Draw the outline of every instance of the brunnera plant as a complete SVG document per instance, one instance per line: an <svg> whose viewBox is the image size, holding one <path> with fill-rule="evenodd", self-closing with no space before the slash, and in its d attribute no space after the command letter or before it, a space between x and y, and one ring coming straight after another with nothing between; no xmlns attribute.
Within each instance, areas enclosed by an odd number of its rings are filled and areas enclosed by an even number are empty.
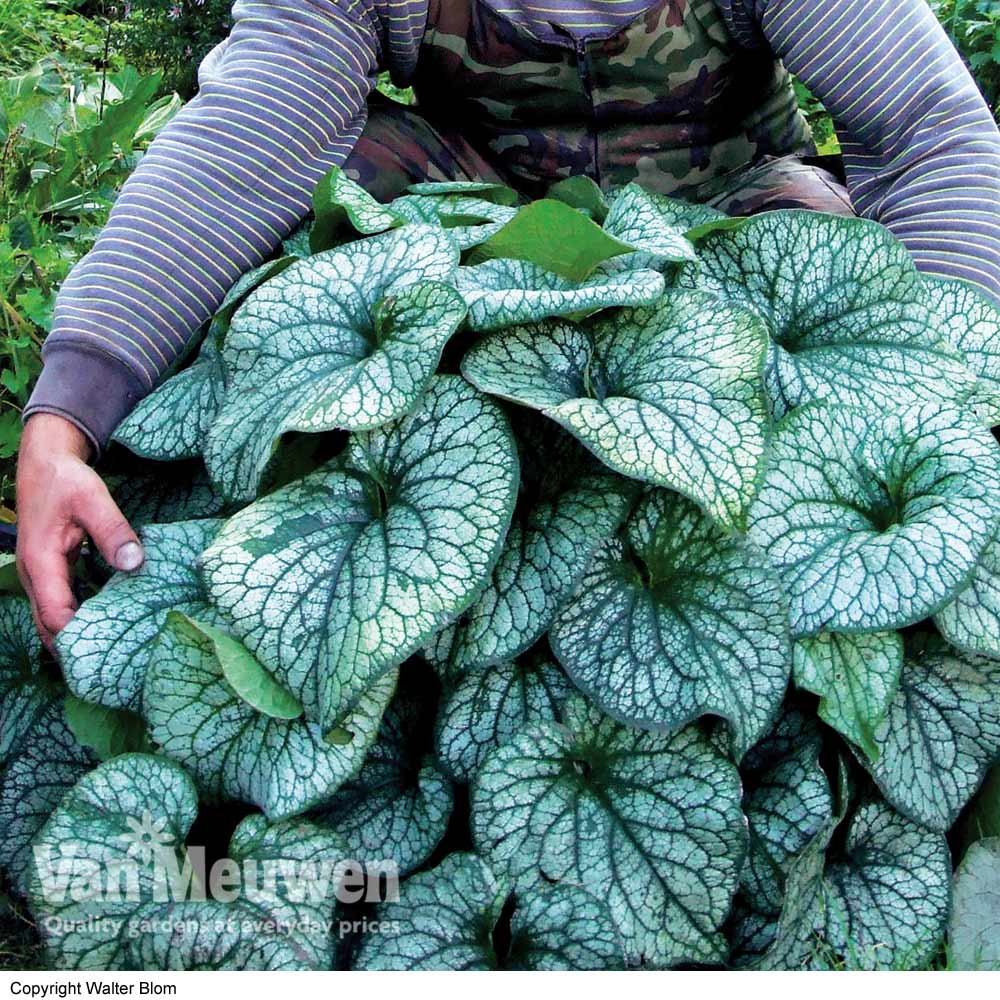
<svg viewBox="0 0 1000 1000"><path fill-rule="evenodd" d="M785 210L741 221L627 186L608 198L583 178L564 182L530 206L496 184L422 184L385 206L335 171L318 188L314 221L232 291L193 356L120 426L108 481L147 547L143 568L109 578L91 564L92 595L57 641L63 679L41 658L25 600L11 595L0 606L0 865L44 928L51 963L64 968L532 969L925 967L940 951L950 916L963 955L984 924L981 909L999 875L995 852L983 848L964 869L953 907L949 834L1000 753L1000 454L990 428L1000 422L1000 317L972 287L921 277L900 243L874 223ZM147 878L128 901L47 892L37 858L61 856L71 882L124 861L123 837L144 816L180 865L184 843L206 838L234 861L393 860L402 878L400 897L378 911L393 931L334 941L332 886L304 897L291 878L245 898L158 900ZM151 917L184 919L184 933L165 933ZM263 918L269 933L240 930Z"/></svg>

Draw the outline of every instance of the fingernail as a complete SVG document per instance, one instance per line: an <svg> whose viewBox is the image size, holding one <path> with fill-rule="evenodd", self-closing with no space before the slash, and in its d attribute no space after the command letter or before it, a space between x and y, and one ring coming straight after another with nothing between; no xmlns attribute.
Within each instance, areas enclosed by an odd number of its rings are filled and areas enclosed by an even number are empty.
<svg viewBox="0 0 1000 1000"><path fill-rule="evenodd" d="M130 541L120 546L116 553L115 560L115 565L118 570L125 571L132 571L139 568L142 564L144 560L144 556L143 551L139 544Z"/></svg>

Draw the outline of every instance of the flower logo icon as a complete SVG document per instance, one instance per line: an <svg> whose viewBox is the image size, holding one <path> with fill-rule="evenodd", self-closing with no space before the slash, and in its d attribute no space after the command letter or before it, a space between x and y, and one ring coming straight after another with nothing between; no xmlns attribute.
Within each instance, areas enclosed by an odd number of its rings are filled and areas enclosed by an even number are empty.
<svg viewBox="0 0 1000 1000"><path fill-rule="evenodd" d="M147 809L139 820L129 816L125 820L129 830L118 838L126 844L128 855L142 863L149 863L173 845L174 837L170 831L164 829L167 823L165 818L154 819Z"/></svg>

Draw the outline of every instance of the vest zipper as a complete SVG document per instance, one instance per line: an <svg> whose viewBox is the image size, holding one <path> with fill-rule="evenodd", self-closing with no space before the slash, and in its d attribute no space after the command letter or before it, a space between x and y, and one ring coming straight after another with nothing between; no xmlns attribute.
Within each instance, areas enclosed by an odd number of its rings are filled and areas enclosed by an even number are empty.
<svg viewBox="0 0 1000 1000"><path fill-rule="evenodd" d="M597 126L593 92L593 83L588 46L588 39L574 40L578 72L589 108L589 114L588 135L592 152L593 180L601 187L601 170L598 155L599 132Z"/></svg>

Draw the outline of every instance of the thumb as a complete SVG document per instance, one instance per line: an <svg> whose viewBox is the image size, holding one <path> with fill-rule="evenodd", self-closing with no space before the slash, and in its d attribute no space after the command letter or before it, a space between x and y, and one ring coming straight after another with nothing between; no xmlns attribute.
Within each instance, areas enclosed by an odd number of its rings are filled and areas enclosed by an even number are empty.
<svg viewBox="0 0 1000 1000"><path fill-rule="evenodd" d="M74 520L90 537L106 561L114 568L121 571L134 571L143 564L145 557L140 541L99 477L95 475L88 486L79 493L73 509Z"/></svg>

